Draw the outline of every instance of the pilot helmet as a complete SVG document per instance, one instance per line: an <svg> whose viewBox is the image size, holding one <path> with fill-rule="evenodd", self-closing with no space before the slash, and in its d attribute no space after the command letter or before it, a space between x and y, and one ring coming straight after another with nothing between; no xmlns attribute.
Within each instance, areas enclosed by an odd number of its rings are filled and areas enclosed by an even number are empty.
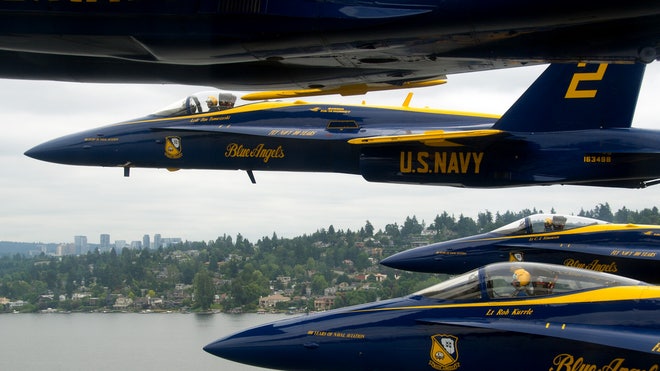
<svg viewBox="0 0 660 371"><path fill-rule="evenodd" d="M218 105L218 100L217 98L213 96L209 96L206 101L208 107L214 107Z"/></svg>
<svg viewBox="0 0 660 371"><path fill-rule="evenodd" d="M548 217L549 218L546 218L544 222L544 226L547 228L550 228L551 227L553 223L552 219Z"/></svg>
<svg viewBox="0 0 660 371"><path fill-rule="evenodd" d="M232 94L228 93L220 93L219 96L219 105L224 108L232 108L234 105L237 97Z"/></svg>
<svg viewBox="0 0 660 371"><path fill-rule="evenodd" d="M529 284L531 280L531 276L529 272L524 269L520 268L514 271L513 275L513 279L512 283L515 287L519 287L526 286Z"/></svg>

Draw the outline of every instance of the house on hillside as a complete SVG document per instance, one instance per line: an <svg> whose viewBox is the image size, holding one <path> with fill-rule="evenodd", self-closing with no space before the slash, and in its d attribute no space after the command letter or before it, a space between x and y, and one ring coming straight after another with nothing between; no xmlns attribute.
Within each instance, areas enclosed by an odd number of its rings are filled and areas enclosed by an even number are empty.
<svg viewBox="0 0 660 371"><path fill-rule="evenodd" d="M332 309L334 307L335 301L336 296L321 296L323 297L319 297L314 300L314 304L315 310L319 311L323 311Z"/></svg>
<svg viewBox="0 0 660 371"><path fill-rule="evenodd" d="M116 300L113 306L113 309L118 310L127 310L133 304L133 300L130 298L121 296L116 299Z"/></svg>
<svg viewBox="0 0 660 371"><path fill-rule="evenodd" d="M289 297L284 296L280 294L275 294L265 297L260 297L259 302L259 306L263 308L270 308L275 307L277 303L283 302L287 302L291 300Z"/></svg>

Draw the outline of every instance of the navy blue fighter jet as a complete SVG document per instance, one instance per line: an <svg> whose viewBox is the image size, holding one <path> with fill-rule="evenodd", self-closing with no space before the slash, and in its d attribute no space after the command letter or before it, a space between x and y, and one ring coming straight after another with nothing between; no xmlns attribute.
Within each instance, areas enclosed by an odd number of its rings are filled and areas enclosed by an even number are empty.
<svg viewBox="0 0 660 371"><path fill-rule="evenodd" d="M490 263L505 261L537 261L617 274L655 283L660 283L660 225L615 224L589 218L554 214L536 214L521 219L489 232L473 236L422 246L397 253L384 259L379 263L394 268L409 271L455 274L462 273Z"/></svg>
<svg viewBox="0 0 660 371"><path fill-rule="evenodd" d="M211 86L240 90L289 89L312 89L324 95L327 90L350 94L430 83L448 74L551 62L651 62L660 55L660 2L644 0L582 0L578 2L570 0L537 1L519 0L164 0L1 0L0 5L0 77L7 78L91 82L173 83Z"/></svg>
<svg viewBox="0 0 660 371"><path fill-rule="evenodd" d="M204 169L245 169L254 183L254 170L345 173L362 175L368 181L475 187L499 187L562 184L639 188L657 183L660 178L660 131L631 128L632 120L644 69L642 64L618 65L552 64L501 118L490 115L401 107L381 107L293 102L261 102L218 111L218 101L227 102L227 98L214 94L191 96L165 110L145 117L58 138L30 149L25 155L41 160L65 164L124 168L127 176L131 168Z"/></svg>
<svg viewBox="0 0 660 371"><path fill-rule="evenodd" d="M571 371L576 370L635 370L656 371L660 369L660 287L609 274L561 266L535 263L497 263L470 272L408 296L302 316L255 327L220 339L205 346L204 350L214 355L233 361L270 369L293 370L377 370L381 371L418 370L496 371L527 370Z"/></svg>

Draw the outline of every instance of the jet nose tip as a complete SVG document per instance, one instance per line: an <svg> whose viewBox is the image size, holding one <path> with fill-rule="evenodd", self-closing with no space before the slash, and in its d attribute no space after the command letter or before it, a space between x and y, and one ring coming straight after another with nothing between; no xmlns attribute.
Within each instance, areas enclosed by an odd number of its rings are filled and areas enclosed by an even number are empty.
<svg viewBox="0 0 660 371"><path fill-rule="evenodd" d="M291 363L294 359L296 363L301 360L308 361L309 349L301 344L300 338L306 336L306 332L300 333L296 331L292 332L275 330L271 324L246 330L217 340L201 348L206 352L229 361L271 369L288 369L295 368L295 363Z"/></svg>
<svg viewBox="0 0 660 371"><path fill-rule="evenodd" d="M24 152L25 155L34 159L49 162L58 162L69 145L68 138L64 137L43 142L31 148Z"/></svg>
<svg viewBox="0 0 660 371"><path fill-rule="evenodd" d="M386 257L386 258L381 260L380 263L382 265L393 268L398 269L397 266L397 259L394 258L394 254L393 256Z"/></svg>
<svg viewBox="0 0 660 371"><path fill-rule="evenodd" d="M254 354L251 348L241 342L234 341L224 338L215 341L204 346L203 350L212 355L229 360L242 363L246 363L246 360L253 358Z"/></svg>
<svg viewBox="0 0 660 371"><path fill-rule="evenodd" d="M414 249L403 251L390 256L380 261L380 264L391 268L408 271L425 272L434 272L435 265L439 263L440 258L434 254L431 250L423 248Z"/></svg>
<svg viewBox="0 0 660 371"><path fill-rule="evenodd" d="M43 145L38 145L24 152L24 155L34 159L41 160L43 160L44 156L44 150Z"/></svg>
<svg viewBox="0 0 660 371"><path fill-rule="evenodd" d="M218 357L224 358L224 353L223 351L224 349L222 340L217 340L204 346L202 349L208 353Z"/></svg>
<svg viewBox="0 0 660 371"><path fill-rule="evenodd" d="M87 146L75 138L70 140L70 137L62 137L39 144L31 148L24 152L24 155L34 159L52 163L71 164L79 164L88 156L86 152Z"/></svg>
<svg viewBox="0 0 660 371"><path fill-rule="evenodd" d="M390 256L380 261L380 264L391 268L405 270L409 270L414 264L418 258L417 256L410 251L403 251Z"/></svg>
<svg viewBox="0 0 660 371"><path fill-rule="evenodd" d="M36 150L36 147L33 147L24 152L24 155L29 157L34 158Z"/></svg>

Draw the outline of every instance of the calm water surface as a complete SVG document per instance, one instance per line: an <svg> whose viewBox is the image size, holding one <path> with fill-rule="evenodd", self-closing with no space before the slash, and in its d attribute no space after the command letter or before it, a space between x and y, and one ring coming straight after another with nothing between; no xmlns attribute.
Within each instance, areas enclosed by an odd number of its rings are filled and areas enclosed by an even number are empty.
<svg viewBox="0 0 660 371"><path fill-rule="evenodd" d="M203 351L203 346L221 337L243 329L290 316L270 314L243 314L239 315L219 314L209 315L172 313L168 314L98 313L76 313L72 314L0 314L0 370L33 371L41 370L84 371L92 370L100 371L135 370L148 371L189 370L255 371L263 369L238 364L215 357Z"/></svg>

